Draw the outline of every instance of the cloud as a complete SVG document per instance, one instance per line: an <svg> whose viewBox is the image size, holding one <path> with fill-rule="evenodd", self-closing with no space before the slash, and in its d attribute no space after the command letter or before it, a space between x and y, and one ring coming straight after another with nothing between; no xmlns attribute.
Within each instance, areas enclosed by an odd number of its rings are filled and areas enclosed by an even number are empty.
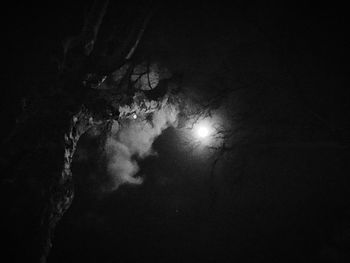
<svg viewBox="0 0 350 263"><path fill-rule="evenodd" d="M107 169L109 174L112 178L113 184L110 189L116 190L120 185L125 183L134 184L141 184L144 179L135 176L139 170L139 167L136 159L142 159L148 156L156 154L152 147L153 142L167 127L176 125L178 112L178 107L167 100L158 104L158 107L151 107L148 111L134 105L130 108L121 113L125 116L118 122L115 122L112 127L112 131L110 137L106 140L105 149L107 156ZM132 114L137 114L137 119L132 118ZM154 105L154 103L149 102L149 105Z"/></svg>
<svg viewBox="0 0 350 263"><path fill-rule="evenodd" d="M143 179L132 177L137 173L139 169L136 161L132 159L132 154L127 146L115 139L111 137L106 139L106 147L105 147L108 158L108 164L107 168L109 174L113 175L113 181L114 185L113 188L117 187L123 183L141 184L142 180Z"/></svg>

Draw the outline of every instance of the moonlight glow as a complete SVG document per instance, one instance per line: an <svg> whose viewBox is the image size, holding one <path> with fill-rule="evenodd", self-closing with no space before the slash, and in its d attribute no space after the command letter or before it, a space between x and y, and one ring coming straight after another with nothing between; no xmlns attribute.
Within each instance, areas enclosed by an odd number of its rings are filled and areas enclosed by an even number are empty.
<svg viewBox="0 0 350 263"><path fill-rule="evenodd" d="M199 139L203 139L209 136L209 128L203 125L201 126L199 126L196 130L196 134Z"/></svg>
<svg viewBox="0 0 350 263"><path fill-rule="evenodd" d="M202 120L193 127L193 136L199 140L203 142L208 142L211 136L213 131L212 130L211 123L207 120Z"/></svg>

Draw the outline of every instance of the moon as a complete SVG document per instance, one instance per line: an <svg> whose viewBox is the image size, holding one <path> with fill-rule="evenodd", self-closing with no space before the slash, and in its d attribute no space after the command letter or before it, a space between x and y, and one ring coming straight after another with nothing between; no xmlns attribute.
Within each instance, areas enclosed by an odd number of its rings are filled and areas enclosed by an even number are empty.
<svg viewBox="0 0 350 263"><path fill-rule="evenodd" d="M208 136L209 134L209 129L207 127L203 126L199 127L198 126L197 132L197 136L200 138L204 138Z"/></svg>
<svg viewBox="0 0 350 263"><path fill-rule="evenodd" d="M203 140L207 138L210 134L210 128L206 125L202 124L197 126L195 130L195 134L197 138Z"/></svg>

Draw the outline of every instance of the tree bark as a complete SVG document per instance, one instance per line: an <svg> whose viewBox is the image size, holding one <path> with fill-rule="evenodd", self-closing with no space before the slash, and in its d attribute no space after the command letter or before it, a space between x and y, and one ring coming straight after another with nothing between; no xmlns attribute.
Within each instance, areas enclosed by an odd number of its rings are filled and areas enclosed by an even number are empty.
<svg viewBox="0 0 350 263"><path fill-rule="evenodd" d="M91 114L86 109L82 108L78 113L73 116L70 122L69 130L67 132L64 136L64 153L62 170L59 174L58 178L54 178L49 193L50 197L43 212L40 229L43 231L40 234L40 249L40 263L45 263L47 259L52 246L52 241L56 225L70 206L74 197L74 186L71 167L73 159L79 139L83 134L93 126L96 125Z"/></svg>

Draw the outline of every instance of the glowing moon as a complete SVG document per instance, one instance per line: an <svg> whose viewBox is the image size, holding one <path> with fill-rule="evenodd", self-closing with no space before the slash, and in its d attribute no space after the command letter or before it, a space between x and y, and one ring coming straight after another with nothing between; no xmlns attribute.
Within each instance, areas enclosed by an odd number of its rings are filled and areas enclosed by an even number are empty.
<svg viewBox="0 0 350 263"><path fill-rule="evenodd" d="M204 125L201 125L197 127L195 133L196 131L196 136L200 139L204 139L210 135L210 131L208 127Z"/></svg>

